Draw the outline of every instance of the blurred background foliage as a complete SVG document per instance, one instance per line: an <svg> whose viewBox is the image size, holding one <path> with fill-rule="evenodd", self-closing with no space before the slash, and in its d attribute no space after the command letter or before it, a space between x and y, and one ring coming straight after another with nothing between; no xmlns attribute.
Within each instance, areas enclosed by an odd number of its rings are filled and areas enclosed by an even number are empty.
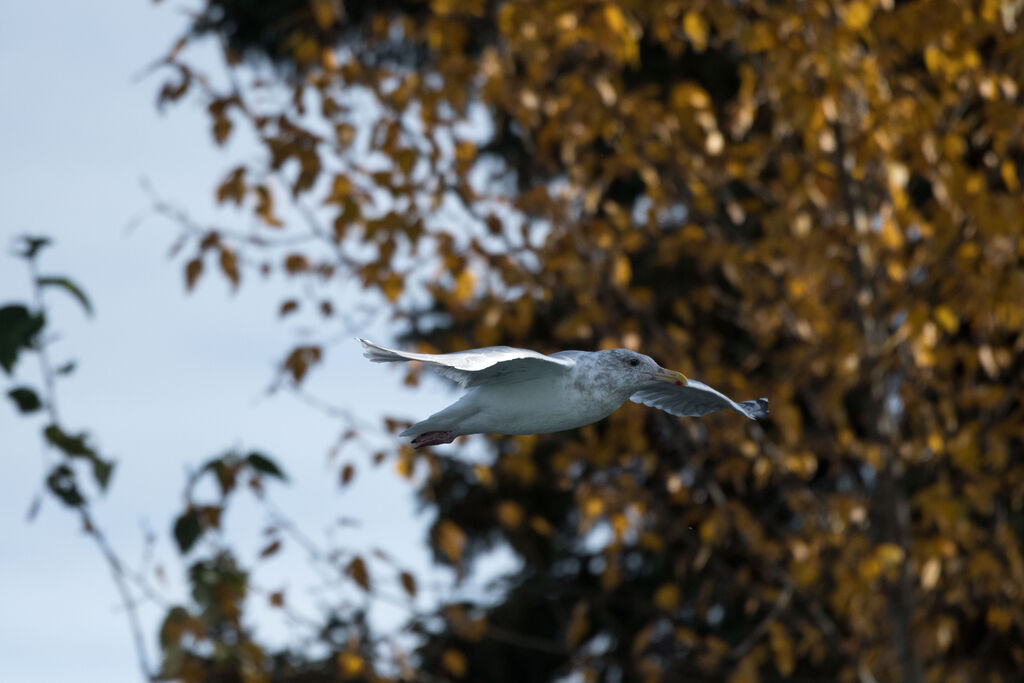
<svg viewBox="0 0 1024 683"><path fill-rule="evenodd" d="M162 63L161 106L184 98L205 105L216 145L245 130L265 152L228 170L216 196L252 219L241 229L201 228L183 221L179 247L190 288L213 269L238 287L251 278L286 273L295 293L271 304L284 316L309 313L324 342L304 342L284 355L281 384L299 385L331 353L356 353L351 343L330 341L340 311L355 304L337 293L353 281L388 311L409 346L432 352L503 343L546 351L630 347L740 398L769 395L772 419L757 425L726 414L688 421L630 404L597 426L541 437L487 438L487 462L471 464L454 448L417 452L400 445L372 459L425 475L417 494L436 520L426 541L459 581L489 549L506 545L518 562L484 602L445 602L407 622L413 651L385 647L359 611L325 604L316 647L278 652L253 640L244 624L248 570L223 549L193 561L194 604L169 610L161 635L164 676L191 681L859 681L1020 681L1024 663L1024 240L1021 182L1024 157L1024 4L1018 0L828 0L668 1L452 0L207 0ZM216 522L242 475L256 483L283 475L273 461L257 454L228 454L202 471L220 483L218 502L192 502L174 527L183 552ZM339 552L321 560L373 596L386 592L370 559ZM211 41L223 51L223 74L201 74L188 60L190 46ZM408 595L418 590L415 575L396 566L388 570ZM387 420L392 433L416 415Z"/></svg>

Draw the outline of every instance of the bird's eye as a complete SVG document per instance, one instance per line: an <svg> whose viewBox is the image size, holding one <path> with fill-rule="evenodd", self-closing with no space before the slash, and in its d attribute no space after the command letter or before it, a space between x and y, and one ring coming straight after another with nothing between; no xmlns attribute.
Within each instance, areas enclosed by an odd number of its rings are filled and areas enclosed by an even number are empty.
<svg viewBox="0 0 1024 683"><path fill-rule="evenodd" d="M635 367L639 365L639 359L634 358L629 361L629 364L633 367Z"/></svg>

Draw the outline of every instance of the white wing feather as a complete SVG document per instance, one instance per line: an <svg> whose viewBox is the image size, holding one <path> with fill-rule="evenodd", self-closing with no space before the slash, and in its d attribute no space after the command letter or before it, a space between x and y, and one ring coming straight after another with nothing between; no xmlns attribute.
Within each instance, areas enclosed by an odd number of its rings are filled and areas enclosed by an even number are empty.
<svg viewBox="0 0 1024 683"><path fill-rule="evenodd" d="M534 378L549 374L567 373L576 363L570 358L549 356L530 350L504 346L485 347L459 352L440 354L427 354L398 351L377 345L364 339L357 339L363 344L365 357L374 362L394 362L414 360L424 363L440 374L465 387L475 386L482 383L520 381Z"/></svg>
<svg viewBox="0 0 1024 683"><path fill-rule="evenodd" d="M645 386L630 397L631 401L660 409L677 416L691 416L698 417L723 409L732 409L751 419L768 417L768 401L764 398L738 403L709 386L694 380L689 380L688 385L678 386L663 382L652 383Z"/></svg>

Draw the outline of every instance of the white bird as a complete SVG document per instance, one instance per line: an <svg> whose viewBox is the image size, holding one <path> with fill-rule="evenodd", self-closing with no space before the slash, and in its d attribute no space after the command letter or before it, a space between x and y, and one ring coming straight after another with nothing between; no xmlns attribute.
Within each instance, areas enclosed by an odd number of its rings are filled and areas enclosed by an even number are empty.
<svg viewBox="0 0 1024 683"><path fill-rule="evenodd" d="M624 349L589 352L571 350L545 355L531 350L502 346L487 347L446 354L424 354L392 350L359 338L364 348L364 356L374 362L419 361L469 390L459 401L404 430L399 436L413 437L412 446L419 447L449 443L460 435L483 433L506 434L540 434L572 429L598 421L608 416L628 400L658 408L677 416L700 416L723 409L732 409L753 420L768 416L767 399L763 398L738 403L705 384L685 378L681 373L663 368L648 356Z"/></svg>

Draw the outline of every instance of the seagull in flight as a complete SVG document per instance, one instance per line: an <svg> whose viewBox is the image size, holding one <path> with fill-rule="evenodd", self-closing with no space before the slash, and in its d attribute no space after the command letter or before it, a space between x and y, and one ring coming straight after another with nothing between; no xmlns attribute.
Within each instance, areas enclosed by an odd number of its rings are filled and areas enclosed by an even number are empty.
<svg viewBox="0 0 1024 683"><path fill-rule="evenodd" d="M527 349L497 346L440 354L411 353L386 348L360 338L366 358L374 362L418 361L468 390L457 402L406 429L399 436L412 438L414 448L450 443L460 435L483 433L514 435L549 433L577 428L604 419L628 400L657 408L677 416L699 416L729 408L751 419L765 418L769 414L767 398L736 402L707 385L660 366L648 356L624 348L591 352L569 350L546 355Z"/></svg>

